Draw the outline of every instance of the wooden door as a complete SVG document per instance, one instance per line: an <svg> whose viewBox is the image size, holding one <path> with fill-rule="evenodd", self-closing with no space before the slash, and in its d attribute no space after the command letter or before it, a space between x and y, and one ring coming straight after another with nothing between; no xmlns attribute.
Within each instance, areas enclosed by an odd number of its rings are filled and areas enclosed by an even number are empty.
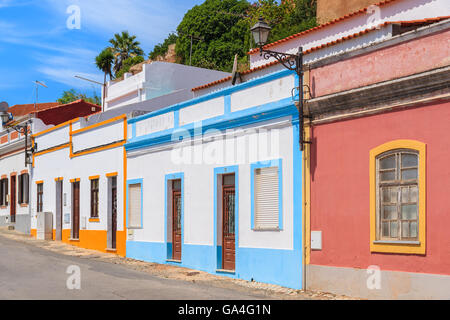
<svg viewBox="0 0 450 320"><path fill-rule="evenodd" d="M73 215L72 218L72 238L75 239L79 239L80 223L80 182L74 182L73 185L73 192L72 201L73 199L72 210Z"/></svg>
<svg viewBox="0 0 450 320"><path fill-rule="evenodd" d="M117 243L117 178L113 177L115 178L112 178L112 195L111 199L112 203L112 214L111 239L111 249L116 249Z"/></svg>
<svg viewBox="0 0 450 320"><path fill-rule="evenodd" d="M177 180L179 181L174 181L173 185L172 198L173 203L172 204L172 246L173 260L181 261L182 253L182 225L181 221L182 217L182 199L181 186L181 181Z"/></svg>
<svg viewBox="0 0 450 320"><path fill-rule="evenodd" d="M228 175L224 177L222 187L222 196L223 194L222 205L223 211L222 215L223 219L222 223L223 229L222 236L223 234L222 245L222 251L223 270L235 270L235 196L234 175Z"/></svg>
<svg viewBox="0 0 450 320"><path fill-rule="evenodd" d="M16 221L16 176L11 176L11 187L10 206L10 215L11 223L15 223Z"/></svg>

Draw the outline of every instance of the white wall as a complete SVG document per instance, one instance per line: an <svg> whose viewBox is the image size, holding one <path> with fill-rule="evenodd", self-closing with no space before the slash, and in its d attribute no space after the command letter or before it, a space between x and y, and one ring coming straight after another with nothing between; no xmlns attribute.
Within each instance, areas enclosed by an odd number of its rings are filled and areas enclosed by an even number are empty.
<svg viewBox="0 0 450 320"><path fill-rule="evenodd" d="M184 244L213 245L214 237L214 174L214 168L239 164L239 247L286 249L293 249L293 170L293 130L289 119L284 119L280 128L280 120L273 121L257 126L264 128L274 127L279 132L273 136L281 148L272 154L255 154L252 159L241 162L238 156L232 161L214 163L202 162L198 164L180 164L172 158L173 154L172 149L173 145L165 148L150 148L133 153L129 151L128 158L128 179L143 179L143 229L134 231L134 241L157 242L164 242L165 174L184 172ZM251 230L251 199L250 184L251 176L250 163L265 160L273 160L283 158L283 210L284 230L279 232L259 232ZM256 141L266 142L266 136L262 133L254 132L255 126L246 127L249 133L240 133L238 137L232 139L236 146L236 154L247 154L252 148L248 146ZM224 145L221 141L203 142L202 146L205 154ZM195 147L186 145L184 151L190 154Z"/></svg>

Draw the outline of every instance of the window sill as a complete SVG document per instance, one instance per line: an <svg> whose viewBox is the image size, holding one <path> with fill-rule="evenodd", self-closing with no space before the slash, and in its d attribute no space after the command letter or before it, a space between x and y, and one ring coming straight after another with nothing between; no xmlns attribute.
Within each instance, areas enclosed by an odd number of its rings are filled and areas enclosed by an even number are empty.
<svg viewBox="0 0 450 320"><path fill-rule="evenodd" d="M253 228L252 231L259 232L280 232L284 230L277 228L276 228Z"/></svg>
<svg viewBox="0 0 450 320"><path fill-rule="evenodd" d="M20 204L20 207L27 207L30 205L26 204Z"/></svg>
<svg viewBox="0 0 450 320"><path fill-rule="evenodd" d="M7 209L9 207L7 206L0 206L0 209Z"/></svg>
<svg viewBox="0 0 450 320"><path fill-rule="evenodd" d="M395 241L381 240L380 240L372 242L375 244L386 244L403 245L419 245L422 243L419 241Z"/></svg>
<svg viewBox="0 0 450 320"><path fill-rule="evenodd" d="M116 253L117 251L117 249L107 248L104 250L107 252Z"/></svg>
<svg viewBox="0 0 450 320"><path fill-rule="evenodd" d="M94 223L99 223L100 221L100 219L98 218L91 218L90 217L89 222Z"/></svg>
<svg viewBox="0 0 450 320"><path fill-rule="evenodd" d="M76 239L70 238L69 241L72 242L80 242L80 239Z"/></svg>

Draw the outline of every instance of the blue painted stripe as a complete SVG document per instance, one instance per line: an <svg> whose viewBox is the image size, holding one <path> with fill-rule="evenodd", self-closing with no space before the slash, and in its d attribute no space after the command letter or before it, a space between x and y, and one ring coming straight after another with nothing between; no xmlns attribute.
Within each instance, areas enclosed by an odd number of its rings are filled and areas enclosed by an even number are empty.
<svg viewBox="0 0 450 320"><path fill-rule="evenodd" d="M126 150L129 151L156 145L177 141L177 137L183 137L187 136L192 137L203 134L207 131L213 129L220 130L224 130L243 126L264 121L275 119L287 116L295 116L298 112L290 97L282 100L257 107L251 108L237 112L227 114L217 117L209 119L196 123L189 124L176 129L171 129L131 139L125 146Z"/></svg>
<svg viewBox="0 0 450 320"><path fill-rule="evenodd" d="M212 93L199 97L165 108L128 120L128 123L133 123L148 119L162 114L172 112L203 102L223 96L229 95L237 91L243 90L261 84L292 75L295 75L295 72L288 70L282 70L246 82L222 89Z"/></svg>

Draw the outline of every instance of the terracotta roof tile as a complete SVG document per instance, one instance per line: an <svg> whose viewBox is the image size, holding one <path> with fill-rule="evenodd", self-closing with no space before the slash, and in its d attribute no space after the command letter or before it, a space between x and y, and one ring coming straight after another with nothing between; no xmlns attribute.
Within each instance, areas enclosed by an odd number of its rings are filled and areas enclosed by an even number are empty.
<svg viewBox="0 0 450 320"><path fill-rule="evenodd" d="M14 115L12 116L18 117L30 114L31 113L35 112L34 104L23 104L21 105L15 105L9 108L8 111ZM49 103L38 103L36 106L36 110L37 112L46 110L57 106L61 104L55 102L51 102Z"/></svg>

